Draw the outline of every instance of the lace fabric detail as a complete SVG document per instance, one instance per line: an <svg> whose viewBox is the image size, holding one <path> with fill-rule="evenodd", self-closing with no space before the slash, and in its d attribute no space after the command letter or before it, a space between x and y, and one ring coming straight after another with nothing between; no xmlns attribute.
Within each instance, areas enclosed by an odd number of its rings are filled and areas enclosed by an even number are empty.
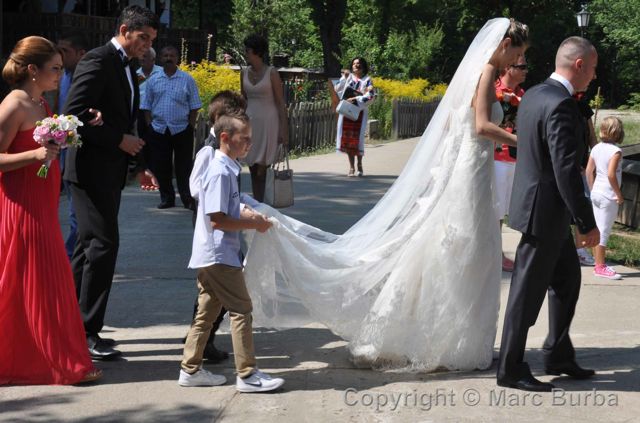
<svg viewBox="0 0 640 423"><path fill-rule="evenodd" d="M493 143L477 138L473 111L469 105L483 65L488 61L506 31L509 20L501 18L488 21L470 47L429 125L400 176L375 207L343 235L334 235L292 219L267 206L261 206L259 210L270 215L277 224L266 233L253 236L246 258L245 276L253 300L255 325L271 327L291 327L319 321L348 341L354 363L379 369L396 369L401 371L468 370L487 367L491 364L498 317L501 268L501 245L499 224L495 216L493 196Z"/></svg>

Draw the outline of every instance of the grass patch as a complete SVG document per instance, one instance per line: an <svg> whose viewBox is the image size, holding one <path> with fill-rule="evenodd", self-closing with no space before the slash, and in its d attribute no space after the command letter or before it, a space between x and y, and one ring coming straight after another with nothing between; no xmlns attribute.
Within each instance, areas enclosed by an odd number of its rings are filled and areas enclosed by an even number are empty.
<svg viewBox="0 0 640 423"><path fill-rule="evenodd" d="M640 143L640 121L629 119L624 119L624 118L620 120L624 121L623 122L625 134L623 145L629 145L633 144Z"/></svg>
<svg viewBox="0 0 640 423"><path fill-rule="evenodd" d="M636 268L640 267L640 237L636 236L623 235L623 233L615 231L618 233L612 233L608 240L606 254L607 259L627 266Z"/></svg>
<svg viewBox="0 0 640 423"><path fill-rule="evenodd" d="M606 256L608 260L614 261L629 267L640 268L640 229L636 229L617 223L615 223L610 237L607 244Z"/></svg>

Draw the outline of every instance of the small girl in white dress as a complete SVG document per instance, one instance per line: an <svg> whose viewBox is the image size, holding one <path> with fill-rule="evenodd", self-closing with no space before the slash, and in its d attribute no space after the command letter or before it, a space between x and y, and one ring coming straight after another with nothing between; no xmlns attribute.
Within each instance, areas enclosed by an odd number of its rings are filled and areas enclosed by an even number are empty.
<svg viewBox="0 0 640 423"><path fill-rule="evenodd" d="M600 243L594 249L595 260L594 275L600 277L617 280L622 278L615 270L605 264L605 255L607 242L620 206L624 201L620 187L621 181L622 154L620 148L615 144L620 144L624 138L624 131L622 122L617 117L606 117L600 126L600 134L601 142L592 148L586 170L586 174L591 192L591 198L595 220L600 233Z"/></svg>

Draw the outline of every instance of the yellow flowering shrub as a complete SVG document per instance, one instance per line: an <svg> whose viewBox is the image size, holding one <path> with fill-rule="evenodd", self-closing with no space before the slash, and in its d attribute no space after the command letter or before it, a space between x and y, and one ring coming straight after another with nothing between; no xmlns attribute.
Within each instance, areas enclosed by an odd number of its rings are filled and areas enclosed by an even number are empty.
<svg viewBox="0 0 640 423"><path fill-rule="evenodd" d="M190 74L194 79L198 88L199 93L204 109L208 105L211 98L217 93L224 90L240 91L240 75L239 71L233 69L228 66L218 65L212 62L203 60L200 63L191 65L181 64L180 69Z"/></svg>
<svg viewBox="0 0 640 423"><path fill-rule="evenodd" d="M407 81L394 80L377 77L373 77L373 81L374 87L382 93L387 99L402 98L409 98L429 101L442 96L446 90L448 84L440 84L432 85L428 80L420 78Z"/></svg>

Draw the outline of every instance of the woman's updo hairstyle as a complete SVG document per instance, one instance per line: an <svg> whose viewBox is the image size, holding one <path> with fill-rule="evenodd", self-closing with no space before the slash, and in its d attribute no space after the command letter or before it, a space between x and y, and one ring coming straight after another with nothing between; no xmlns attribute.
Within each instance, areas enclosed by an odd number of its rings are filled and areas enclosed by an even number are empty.
<svg viewBox="0 0 640 423"><path fill-rule="evenodd" d="M504 38L511 38L511 44L515 47L520 47L524 45L528 44L529 32L528 26L522 23L511 18L509 28L505 34Z"/></svg>
<svg viewBox="0 0 640 423"><path fill-rule="evenodd" d="M29 36L18 41L10 55L2 71L2 77L9 85L13 87L22 83L30 77L27 66L33 64L39 68L43 67L46 62L52 59L55 55L60 53L59 49L52 42L45 38L37 36Z"/></svg>

